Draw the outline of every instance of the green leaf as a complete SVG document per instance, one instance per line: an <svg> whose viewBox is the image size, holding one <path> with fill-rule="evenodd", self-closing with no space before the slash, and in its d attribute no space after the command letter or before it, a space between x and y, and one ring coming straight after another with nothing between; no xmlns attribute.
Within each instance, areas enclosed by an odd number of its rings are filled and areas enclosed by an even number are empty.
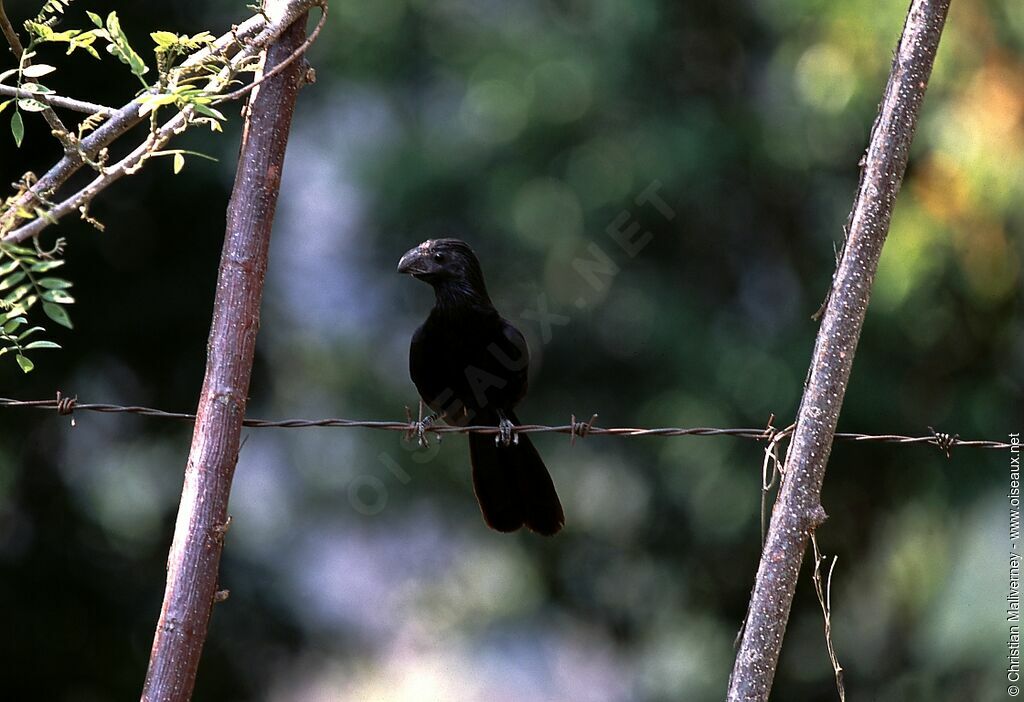
<svg viewBox="0 0 1024 702"><path fill-rule="evenodd" d="M28 293L32 286L28 283L17 288L4 298L5 305L12 305L17 302Z"/></svg>
<svg viewBox="0 0 1024 702"><path fill-rule="evenodd" d="M21 89L36 94L53 94L55 91L41 84L33 82L26 82L21 85Z"/></svg>
<svg viewBox="0 0 1024 702"><path fill-rule="evenodd" d="M97 14L91 11L87 11L87 15L92 22L99 28L103 28L103 21L101 17Z"/></svg>
<svg viewBox="0 0 1024 702"><path fill-rule="evenodd" d="M33 370L34 366L33 362L26 357L19 353L16 356L16 360L18 364L24 373L28 373Z"/></svg>
<svg viewBox="0 0 1024 702"><path fill-rule="evenodd" d="M4 333L9 334L13 333L16 329L28 321L25 317L19 316L6 322L2 327Z"/></svg>
<svg viewBox="0 0 1024 702"><path fill-rule="evenodd" d="M203 31L196 34L189 38L189 42L197 47L203 45L208 45L213 43L216 38L208 31Z"/></svg>
<svg viewBox="0 0 1024 702"><path fill-rule="evenodd" d="M42 12L43 14L47 13L52 14L63 14L65 6L70 4L72 0L50 0L45 3Z"/></svg>
<svg viewBox="0 0 1024 702"><path fill-rule="evenodd" d="M64 265L66 261L64 260L52 260L48 261L44 261L33 264L30 268L34 272L44 272L52 270ZM0 269L0 274L2 274L2 269Z"/></svg>
<svg viewBox="0 0 1024 702"><path fill-rule="evenodd" d="M47 106L42 102L29 98L18 99L18 104L20 108L28 112L40 112L46 110Z"/></svg>
<svg viewBox="0 0 1024 702"><path fill-rule="evenodd" d="M2 248L13 254L21 256L31 256L36 252L32 249L12 244L5 244Z"/></svg>
<svg viewBox="0 0 1024 702"><path fill-rule="evenodd" d="M0 324L5 324L17 317L25 315L25 311L18 305L5 312L0 313Z"/></svg>
<svg viewBox="0 0 1024 702"><path fill-rule="evenodd" d="M72 287L72 282L62 279L49 277L47 278L43 278L37 281L38 285L43 288L57 290L67 289Z"/></svg>
<svg viewBox="0 0 1024 702"><path fill-rule="evenodd" d="M17 338L19 342L23 340L32 334L39 331L45 331L44 327L36 326L28 329L20 333Z"/></svg>
<svg viewBox="0 0 1024 702"><path fill-rule="evenodd" d="M174 174L178 174L181 171L185 164L184 156L180 153L175 153L173 160L173 170Z"/></svg>
<svg viewBox="0 0 1024 702"><path fill-rule="evenodd" d="M0 112L4 112L3 111L7 106L13 102L14 102L14 98L1 102L0 103Z"/></svg>
<svg viewBox="0 0 1024 702"><path fill-rule="evenodd" d="M111 43L108 47L108 51L130 67L133 74L140 77L147 72L148 68L143 60L130 45L126 36L122 30L116 12L112 12L107 16L106 27Z"/></svg>
<svg viewBox="0 0 1024 702"><path fill-rule="evenodd" d="M19 267L19 262L16 260L12 260L9 262L4 264L0 264L0 277L5 276L15 270Z"/></svg>
<svg viewBox="0 0 1024 702"><path fill-rule="evenodd" d="M151 37L158 46L158 47L165 48L172 46L178 43L178 36L172 32L162 31L151 32Z"/></svg>
<svg viewBox="0 0 1024 702"><path fill-rule="evenodd" d="M99 53L91 45L87 44L72 44L67 53L70 55L74 49L80 47L84 49L92 56L98 60L100 59Z"/></svg>
<svg viewBox="0 0 1024 702"><path fill-rule="evenodd" d="M51 302L61 304L73 304L75 301L73 297L63 290L44 290L41 295L42 299Z"/></svg>
<svg viewBox="0 0 1024 702"><path fill-rule="evenodd" d="M0 290L4 290L10 288L19 283L26 278L26 272L20 271L0 280Z"/></svg>
<svg viewBox="0 0 1024 702"><path fill-rule="evenodd" d="M142 105L138 115L143 116L160 106L175 103L177 100L177 96L170 94L160 94L156 95L144 95L136 98L136 102Z"/></svg>
<svg viewBox="0 0 1024 702"><path fill-rule="evenodd" d="M12 309L0 315L0 324L5 324L17 318L22 317L25 313L24 305L15 305Z"/></svg>
<svg viewBox="0 0 1024 702"><path fill-rule="evenodd" d="M93 58L100 59L100 56L92 45L100 35L106 36L105 30L100 29L81 32L78 30L70 30L61 34L61 39L68 42L67 56L71 54L77 49L81 48L88 52ZM56 40L57 36L56 34L53 39Z"/></svg>
<svg viewBox="0 0 1024 702"><path fill-rule="evenodd" d="M44 24L30 20L27 20L24 24L27 31L41 42L50 41L55 33L50 27Z"/></svg>
<svg viewBox="0 0 1024 702"><path fill-rule="evenodd" d="M24 135L24 124L20 112L15 111L11 120L11 130L16 146L20 148Z"/></svg>
<svg viewBox="0 0 1024 702"><path fill-rule="evenodd" d="M44 76L53 72L57 69L53 66L45 64L37 64L26 67L22 72L23 76L30 78L36 78Z"/></svg>
<svg viewBox="0 0 1024 702"><path fill-rule="evenodd" d="M43 302L42 307L45 314L52 320L70 329L73 328L70 318L64 308L57 304L50 302Z"/></svg>
<svg viewBox="0 0 1024 702"><path fill-rule="evenodd" d="M226 119L224 115L219 111L199 103L193 103L196 111L202 114L222 121Z"/></svg>
<svg viewBox="0 0 1024 702"><path fill-rule="evenodd" d="M31 342L22 348L26 350L33 349L61 349L60 345L51 341L40 340Z"/></svg>

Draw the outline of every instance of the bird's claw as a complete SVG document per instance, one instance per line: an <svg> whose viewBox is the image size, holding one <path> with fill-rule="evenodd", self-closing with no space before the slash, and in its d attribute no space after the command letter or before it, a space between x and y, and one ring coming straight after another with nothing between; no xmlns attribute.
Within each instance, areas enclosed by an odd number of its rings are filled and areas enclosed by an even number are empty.
<svg viewBox="0 0 1024 702"><path fill-rule="evenodd" d="M499 421L498 428L498 432L495 438L495 444L501 446L519 445L519 437L515 430L515 425L508 419L502 416Z"/></svg>

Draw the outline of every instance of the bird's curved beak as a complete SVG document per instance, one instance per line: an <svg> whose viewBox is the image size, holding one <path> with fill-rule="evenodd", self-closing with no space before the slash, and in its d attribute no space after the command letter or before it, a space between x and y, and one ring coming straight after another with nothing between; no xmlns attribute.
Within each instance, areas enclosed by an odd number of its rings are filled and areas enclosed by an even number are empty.
<svg viewBox="0 0 1024 702"><path fill-rule="evenodd" d="M401 274L405 274L414 276L429 273L431 261L428 256L423 253L418 246L406 252L401 258L398 264L397 272Z"/></svg>

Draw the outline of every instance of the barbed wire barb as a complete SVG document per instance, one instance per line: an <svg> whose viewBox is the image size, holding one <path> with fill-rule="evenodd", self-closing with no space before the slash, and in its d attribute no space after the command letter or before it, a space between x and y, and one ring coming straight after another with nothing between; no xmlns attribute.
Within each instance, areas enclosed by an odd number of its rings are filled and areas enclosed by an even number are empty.
<svg viewBox="0 0 1024 702"><path fill-rule="evenodd" d="M588 436L644 437L649 436L673 437L692 436L729 436L767 442L772 445L791 434L792 426L779 430L770 424L763 428L667 427L646 428L630 427L602 427L594 425L596 413L586 422L578 421L575 414L571 415L570 424L561 425L522 424L515 426L515 433L556 433L569 435L571 444ZM380 420L359 420L340 418L272 420L246 418L242 425L252 428L362 428L402 432L410 440L425 441L427 433L434 434L440 442L443 435L476 433L498 435L501 430L498 426L475 425L458 426L433 424L433 416L423 417L422 407L418 418L413 418L408 411L406 421ZM73 412L124 413L155 418L194 422L195 414L171 412L150 407L78 402L77 396L66 396L59 392L55 399L37 400L19 400L0 397L0 408L31 408L57 411L60 415L71 416L74 427ZM844 441L901 444L928 444L936 446L950 459L953 447L965 447L1004 450L1010 450L1010 443L992 440L963 440L959 435L935 431L929 427L931 434L919 436L891 434L835 433L835 439Z"/></svg>

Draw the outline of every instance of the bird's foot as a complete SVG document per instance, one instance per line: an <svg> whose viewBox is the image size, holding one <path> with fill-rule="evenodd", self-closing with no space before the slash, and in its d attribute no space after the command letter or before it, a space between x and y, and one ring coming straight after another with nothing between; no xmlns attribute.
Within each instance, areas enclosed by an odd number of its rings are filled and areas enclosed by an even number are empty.
<svg viewBox="0 0 1024 702"><path fill-rule="evenodd" d="M519 441L519 437L515 430L515 425L507 418L503 414L499 413L498 433L495 438L495 444L501 446L509 446L513 444L518 445Z"/></svg>

